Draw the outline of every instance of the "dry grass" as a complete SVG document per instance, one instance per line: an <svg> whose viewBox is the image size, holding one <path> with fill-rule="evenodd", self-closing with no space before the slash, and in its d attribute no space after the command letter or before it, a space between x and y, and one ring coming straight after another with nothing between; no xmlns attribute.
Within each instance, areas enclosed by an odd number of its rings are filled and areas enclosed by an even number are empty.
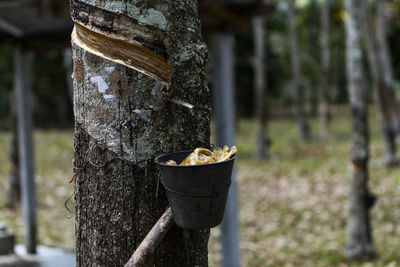
<svg viewBox="0 0 400 267"><path fill-rule="evenodd" d="M238 137L239 157L238 177L239 187L241 257L243 266L400 266L400 243L398 239L400 232L400 212L398 208L400 203L400 173L398 169L388 169L384 167L382 159L383 149L378 120L374 115L371 121L372 138L371 151L371 190L379 196L379 200L372 212L375 242L380 257L372 263L348 262L344 256L346 241L347 196L349 192L348 181L348 151L350 136L350 122L347 114L342 111L336 115L330 129L331 135L328 139L320 139L315 132L313 142L303 143L297 139L297 132L293 122L289 119L270 122L269 130L273 143L270 159L262 162L257 162L252 158L255 138L253 120L241 120ZM212 266L217 266L221 260L218 229L213 229L210 244L210 261ZM317 132L317 124L313 120L313 130Z"/></svg>
<svg viewBox="0 0 400 267"><path fill-rule="evenodd" d="M72 131L53 131L37 131L35 134L35 146L36 176L38 207L38 222L39 228L38 235L40 243L50 246L73 248L74 242L74 219L66 219L65 215L70 215L64 207L64 203L73 191L73 185L68 183L72 173L71 168L71 162L73 155L73 135ZM5 208L5 198L8 185L9 161L9 135L5 133L0 133L0 151L4 152L0 154L0 221L4 221L12 229L17 233L17 242L23 242L22 235L22 226L21 211L19 207L15 210L9 210Z"/></svg>
<svg viewBox="0 0 400 267"><path fill-rule="evenodd" d="M372 212L375 241L380 257L372 263L350 263L343 256L346 244L346 219L347 215L346 202L348 191L347 171L348 163L348 150L350 134L350 123L347 112L340 111L334 118L331 128L331 136L325 140L321 139L315 134L312 142L303 143L298 140L294 121L290 118L275 120L270 123L269 130L273 142L270 159L260 162L253 161L254 137L254 121L241 119L238 136L239 159L238 168L240 219L241 257L243 266L395 266L400 265L400 243L398 237L400 233L400 212L398 208L400 203L400 169L386 169L382 162L383 147L379 131L379 123L375 115L371 120L372 135L371 152L371 190L380 197ZM71 160L73 156L72 131L38 131L35 136L36 146L37 177L39 212L39 240L43 245L73 247L74 237L74 220L65 218L64 202L72 191L72 185L68 183L71 173ZM21 241L21 227L20 210L12 211L4 209L4 200L9 172L8 155L9 136L5 133L0 133L0 185L0 221L4 221L18 233L18 240ZM210 266L218 266L220 260L219 229L212 229L210 244ZM317 132L317 123L313 121L314 134Z"/></svg>

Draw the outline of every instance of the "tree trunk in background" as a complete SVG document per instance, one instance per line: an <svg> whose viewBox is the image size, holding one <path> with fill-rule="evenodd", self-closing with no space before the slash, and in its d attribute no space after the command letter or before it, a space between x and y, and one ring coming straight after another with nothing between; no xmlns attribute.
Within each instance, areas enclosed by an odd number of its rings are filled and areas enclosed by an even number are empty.
<svg viewBox="0 0 400 267"><path fill-rule="evenodd" d="M214 87L213 102L216 125L216 136L217 146L229 145L230 146L235 145L235 137L236 133L235 122L235 100L234 50L234 37L232 33L215 33L212 38L213 64L213 83ZM236 169L235 166L232 172L232 182L230 187L223 221L221 225L222 261L222 267L240 267L240 257L238 215Z"/></svg>
<svg viewBox="0 0 400 267"><path fill-rule="evenodd" d="M299 131L300 137L302 140L306 140L310 138L310 129L307 121L305 112L303 104L303 88L300 71L298 50L297 39L297 33L296 29L295 24L294 4L295 0L289 0L288 11L288 20L290 40L290 46L291 62L293 79L292 83L293 89L295 96L296 109Z"/></svg>
<svg viewBox="0 0 400 267"><path fill-rule="evenodd" d="M77 39L73 39L75 137L75 150L76 252L77 266L123 266L165 210L168 204L162 185L157 193L159 174L157 167L151 160L158 154L209 146L210 124L209 94L206 81L205 66L207 59L207 48L201 39L197 0L162 1L158 0L118 1L94 1L89 0L81 1L74 0L71 4L72 16L75 22L101 34L104 38L113 37L118 45L127 48L118 60L124 60L125 54L134 51L147 58L147 63L158 66L151 71L158 72L162 66L153 62L167 62L171 72L165 81L137 64L144 61L135 57L131 63L134 69L97 56L77 46ZM207 248L209 229L190 231L174 226L156 250L150 266L208 266ZM167 102L166 98L170 96L194 105L193 112L186 107ZM99 51L105 52L104 47L100 47ZM127 160L114 159L119 156ZM105 163L105 167L97 167Z"/></svg>
<svg viewBox="0 0 400 267"><path fill-rule="evenodd" d="M314 117L318 116L319 100L319 76L315 74L311 74L308 78L308 92L308 100L309 106L308 113L309 117ZM320 33L318 30L318 27L309 27L309 31L307 40L307 53L309 53L308 57L310 61L313 66L312 72L319 73L320 71L318 64L317 57L318 56L314 53L320 49L320 44L314 41L319 39ZM309 6L310 9L316 8L319 4L317 0L311 0ZM316 25L318 22L315 17L311 17L307 22L311 25Z"/></svg>
<svg viewBox="0 0 400 267"><path fill-rule="evenodd" d="M360 14L361 16L360 3L362 0L346 0L346 8L348 16L346 23L346 34L347 38L346 43L347 57L346 61L347 69L347 76L349 100L353 125L352 144L350 154L351 159L350 186L348 228L348 240L347 257L354 259L372 259L376 254L373 243L369 212L374 202L374 198L370 193L368 187L368 170L369 148L369 137L366 96L366 91L363 83L364 79L362 65L362 54L360 38L361 27L360 22Z"/></svg>
<svg viewBox="0 0 400 267"><path fill-rule="evenodd" d="M328 135L328 128L331 117L329 106L329 92L330 78L329 80L330 72L330 55L329 44L330 12L330 0L326 0L321 3L321 48L322 52L321 73L321 78L320 105L320 110L321 135L325 137Z"/></svg>
<svg viewBox="0 0 400 267"><path fill-rule="evenodd" d="M12 100L10 119L11 123L11 139L10 156L11 168L9 180L9 187L6 202L6 206L9 208L14 208L16 203L20 202L21 197L20 194L21 190L20 189L19 163L19 156L18 149L19 151L18 142L18 134L16 105L15 96L16 98L15 89L12 96L14 96Z"/></svg>
<svg viewBox="0 0 400 267"><path fill-rule="evenodd" d="M21 47L17 47L15 52L14 77L14 88L16 97L17 117L18 146L19 164L20 164L19 173L21 189L22 211L24 226L24 242L28 253L32 254L36 254L37 236L36 207L35 173L34 156L33 123L32 106L32 99L31 90L32 84L33 52L30 52Z"/></svg>
<svg viewBox="0 0 400 267"><path fill-rule="evenodd" d="M387 42L386 19L385 10L386 0L377 0L377 11L376 15L377 21L376 27L377 25L376 33L377 31L377 40L378 56L382 65L382 72L385 84L388 91L388 99L390 108L392 124L396 131L397 136L400 137L400 122L398 109L395 90L394 80L393 75L392 64L390 58L390 53L389 48Z"/></svg>
<svg viewBox="0 0 400 267"><path fill-rule="evenodd" d="M265 53L266 48L265 45L266 34L265 29L265 17L261 16L255 16L252 20L253 27L254 47L253 69L254 73L255 99L254 97L255 109L255 114L257 121L256 157L259 159L263 159L267 157L269 153L269 139L267 135L267 129L266 131L267 123L266 104L265 97L266 83L265 58L266 60Z"/></svg>
<svg viewBox="0 0 400 267"><path fill-rule="evenodd" d="M382 132L385 145L385 163L389 166L397 165L399 161L396 155L396 126L394 123L390 106L391 105L390 90L387 86L388 84L384 81L384 76L381 57L378 56L377 51L377 47L374 36L367 4L365 1L361 1L361 23L370 69L372 79L373 89L376 95L377 104L380 111Z"/></svg>
<svg viewBox="0 0 400 267"><path fill-rule="evenodd" d="M309 117L314 117L318 116L319 100L319 80L317 76L313 74L311 75L313 76L309 77L309 86L310 90L309 97L309 102L308 100L309 106L308 113ZM312 52L317 51L312 48L313 49ZM313 42L315 39L316 38L312 38Z"/></svg>
<svg viewBox="0 0 400 267"><path fill-rule="evenodd" d="M387 42L386 18L385 11L386 0L377 0L376 15L377 37L379 56L382 62L383 73L385 74L384 79L389 84L393 83L393 72L391 63L390 59L390 55L389 48Z"/></svg>

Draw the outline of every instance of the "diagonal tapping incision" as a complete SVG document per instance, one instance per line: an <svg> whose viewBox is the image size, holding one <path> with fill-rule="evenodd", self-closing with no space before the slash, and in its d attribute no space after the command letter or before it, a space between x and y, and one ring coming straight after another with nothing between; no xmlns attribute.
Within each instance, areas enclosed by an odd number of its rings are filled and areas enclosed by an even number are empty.
<svg viewBox="0 0 400 267"><path fill-rule="evenodd" d="M160 55L143 46L110 37L91 30L80 24L75 22L75 25L71 37L72 41L77 45L91 53L101 57L126 66L144 74L152 77L164 83L169 83L171 70L168 62Z"/></svg>

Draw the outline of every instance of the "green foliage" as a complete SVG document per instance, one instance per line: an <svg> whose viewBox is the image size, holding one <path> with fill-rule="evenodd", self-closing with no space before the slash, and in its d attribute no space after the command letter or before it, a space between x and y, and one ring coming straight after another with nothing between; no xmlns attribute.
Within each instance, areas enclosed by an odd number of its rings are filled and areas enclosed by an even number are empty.
<svg viewBox="0 0 400 267"><path fill-rule="evenodd" d="M0 46L0 69L2 70L0 73L0 90L8 93L11 92L12 85L13 83L12 78L13 80L13 71L12 73L14 63L13 60L13 53L12 49L8 47Z"/></svg>
<svg viewBox="0 0 400 267"><path fill-rule="evenodd" d="M71 99L68 96L67 85L66 81L67 77L63 62L63 55L61 50L51 50L53 51L38 52L35 54L34 71L34 100L35 122L41 126L62 126L71 125L73 116Z"/></svg>
<svg viewBox="0 0 400 267"><path fill-rule="evenodd" d="M12 51L9 47L0 46L0 128L4 127L8 124L7 115L10 109L11 91L13 83L13 59L12 55L13 55Z"/></svg>
<svg viewBox="0 0 400 267"><path fill-rule="evenodd" d="M292 101L293 93L290 87L292 77L290 61L286 6L281 0L277 9L266 17L267 33L266 40L267 94L268 102L290 104ZM315 104L318 100L320 88L320 69L321 59L320 36L320 1L298 1L296 12L296 24L298 32L299 53L302 75L302 83L304 87L306 101ZM344 13L342 1L331 1L330 20L330 67L331 98L334 103L345 103L347 99L345 64L345 46ZM251 64L253 53L252 30L250 28L236 32L236 63L235 67L236 79L236 95L238 114L249 116L253 114L253 72Z"/></svg>
<svg viewBox="0 0 400 267"><path fill-rule="evenodd" d="M65 74L63 66L61 52L41 52L36 56L35 67L36 76L34 89L35 95L35 113L36 123L40 125L70 124L72 119L71 103L66 94ZM266 17L267 31L266 39L267 97L272 105L281 104L291 104L293 95L290 87L291 79L290 55L288 49L288 39L286 6L285 1L279 1L278 7ZM306 101L315 104L319 96L321 51L320 46L320 17L321 1L316 0L297 1L296 10L296 24L298 32L299 52ZM330 78L330 95L333 103L347 103L345 56L345 34L344 25L345 13L342 0L338 1L331 0L330 21L330 61L331 65ZM237 113L243 116L253 116L254 99L253 88L253 73L251 62L253 55L253 37L250 22L247 28L236 30L236 56L235 65ZM0 46L0 127L4 127L8 118L10 92L12 88L13 66L13 50L8 47ZM394 72L394 77L400 77L400 54L397 48L400 44L399 32L400 28L400 3L391 1L390 6L390 19L387 24Z"/></svg>

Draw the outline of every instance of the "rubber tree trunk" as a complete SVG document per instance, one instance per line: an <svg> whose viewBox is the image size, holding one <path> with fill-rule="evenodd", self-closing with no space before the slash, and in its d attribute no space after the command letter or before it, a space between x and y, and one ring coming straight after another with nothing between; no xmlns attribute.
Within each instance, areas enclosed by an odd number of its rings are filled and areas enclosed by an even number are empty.
<svg viewBox="0 0 400 267"><path fill-rule="evenodd" d="M101 35L91 34L90 41L99 41L92 53L78 46L78 39L73 39L75 139L75 154L76 248L77 266L123 266L166 209L168 203L161 185L158 192L159 171L151 159L162 153L209 146L210 124L209 92L206 84L205 66L207 59L207 48L201 38L197 1L191 0L163 1L159 0L119 1L72 1L71 9L76 31L80 25ZM157 249L149 266L208 266L207 248L209 229L187 231L174 226ZM120 46L113 61L94 55L97 51L104 56L116 47L104 45L101 39ZM194 105L193 110L167 101L170 96ZM160 78L158 74L163 66L170 71L169 75ZM141 63L147 64L157 68L145 69ZM131 61L125 61L124 65L115 62L123 62L128 56Z"/></svg>
<svg viewBox="0 0 400 267"><path fill-rule="evenodd" d="M217 33L212 36L213 64L213 82L214 86L213 103L216 125L217 146L221 146L226 145L231 146L235 144L235 106L234 97L235 93L234 80L234 37L232 33ZM237 195L236 167L234 168L232 174L232 181L229 192L223 221L221 226L222 260L222 266L227 267L236 267L240 266L240 255L238 231L238 218Z"/></svg>
<svg viewBox="0 0 400 267"><path fill-rule="evenodd" d="M386 0L377 0L376 2L377 6L376 13L377 40L378 42L379 56L381 57L383 70L385 75L384 78L387 83L393 83L393 72L391 63L390 59L390 55L389 48L387 42L386 18L385 10Z"/></svg>
<svg viewBox="0 0 400 267"><path fill-rule="evenodd" d="M320 119L321 135L325 137L328 135L328 130L329 124L331 117L329 105L329 101L330 69L330 51L329 47L330 11L330 0L326 0L321 3L321 51L322 55L321 70L321 80L320 103L320 107L319 111Z"/></svg>
<svg viewBox="0 0 400 267"><path fill-rule="evenodd" d="M33 123L31 100L32 73L33 53L27 51L21 47L17 47L15 55L14 86L15 86L17 113L18 118L17 122L19 158L20 167L19 172L22 197L22 213L24 224L24 242L28 253L32 254L36 253L37 232L36 217L36 198L34 176L35 171L34 164Z"/></svg>
<svg viewBox="0 0 400 267"><path fill-rule="evenodd" d="M387 41L386 18L385 10L386 0L379 0L375 2L377 3L376 24L378 55L380 59L382 66L382 72L386 88L387 88L389 97L388 98L390 108L392 124L396 131L397 136L400 137L400 122L399 113L395 91L395 87L394 82L392 64L390 58L390 54L389 47Z"/></svg>
<svg viewBox="0 0 400 267"><path fill-rule="evenodd" d="M257 133L256 152L256 156L259 160L263 159L267 157L269 153L269 139L267 136L267 121L266 106L265 93L266 87L265 48L266 50L265 43L266 35L265 16L255 16L252 20L253 29L254 45L254 56L253 61L254 79L255 99L254 97L255 108L255 112L257 123Z"/></svg>
<svg viewBox="0 0 400 267"><path fill-rule="evenodd" d="M391 166L395 165L399 163L396 153L397 148L396 141L396 127L391 108L392 97L390 92L391 88L388 87L389 84L385 82L384 78L382 57L379 57L376 43L373 32L374 32L371 25L371 19L366 1L361 1L361 19L362 31L364 38L370 69L372 80L373 89L376 95L376 98L381 117L381 125L385 146L385 161L386 165Z"/></svg>
<svg viewBox="0 0 400 267"><path fill-rule="evenodd" d="M299 60L298 48L297 31L295 25L295 10L294 4L295 0L288 0L288 10L287 12L289 29L290 45L291 64L292 70L292 77L293 75L292 85L295 96L296 110L300 137L302 140L306 140L310 138L310 129L306 117L303 100L304 97L303 92L303 88L301 78Z"/></svg>
<svg viewBox="0 0 400 267"><path fill-rule="evenodd" d="M6 204L8 208L14 208L16 203L20 202L20 181L19 170L20 172L19 163L19 158L18 133L17 116L16 97L16 93L14 89L13 96L14 96L11 102L12 103L10 115L11 125L11 140L10 155L11 169L9 179L9 187L7 195Z"/></svg>
<svg viewBox="0 0 400 267"><path fill-rule="evenodd" d="M374 198L370 193L368 187L368 170L369 148L369 137L366 96L366 90L363 83L364 79L362 65L362 54L360 38L361 29L360 20L361 13L359 9L361 0L345 0L348 17L346 21L346 34L347 38L346 42L347 60L346 58L348 90L353 128L352 139L350 154L351 161L350 180L349 212L348 223L348 240L347 257L354 259L372 259L376 254L372 237L372 232L370 220L370 209L374 202Z"/></svg>

